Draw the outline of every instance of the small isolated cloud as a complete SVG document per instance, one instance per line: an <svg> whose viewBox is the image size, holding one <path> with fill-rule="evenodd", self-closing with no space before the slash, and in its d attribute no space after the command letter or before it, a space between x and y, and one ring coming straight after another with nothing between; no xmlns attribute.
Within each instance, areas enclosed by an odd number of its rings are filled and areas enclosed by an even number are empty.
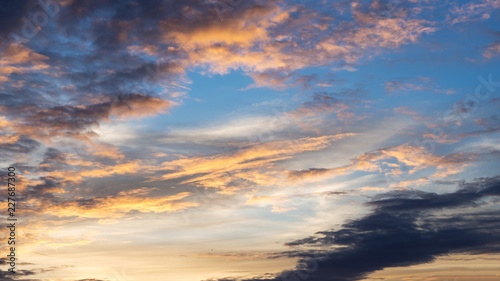
<svg viewBox="0 0 500 281"><path fill-rule="evenodd" d="M500 53L500 40L499 42L495 42L489 45L484 52L483 55L484 58L489 59L493 58L499 55Z"/></svg>
<svg viewBox="0 0 500 281"><path fill-rule="evenodd" d="M401 94L414 91L419 92L425 92L450 95L457 93L452 89L439 89L437 85L432 78L426 77L418 77L416 78L401 78L385 82L385 92L391 95L396 94Z"/></svg>
<svg viewBox="0 0 500 281"><path fill-rule="evenodd" d="M304 119L310 117L316 117L322 114L339 113L353 106L347 104L347 102L331 95L327 93L315 93L312 98L312 101L303 102L296 110L290 111L286 115L294 119Z"/></svg>

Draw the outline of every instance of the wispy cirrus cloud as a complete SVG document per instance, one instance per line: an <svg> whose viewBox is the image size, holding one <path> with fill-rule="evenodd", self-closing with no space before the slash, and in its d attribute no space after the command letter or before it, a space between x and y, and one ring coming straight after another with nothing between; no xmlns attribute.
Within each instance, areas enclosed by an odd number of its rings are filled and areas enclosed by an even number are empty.
<svg viewBox="0 0 500 281"><path fill-rule="evenodd" d="M154 176L149 179L152 181L157 181L188 177L181 183L190 183L201 186L208 187L217 188L224 192L230 193L247 186L258 185L279 185L283 184L280 169L276 164L277 162L289 159L294 155L301 153L320 150L329 146L332 142L355 135L351 133L332 135L313 138L304 138L293 140L277 141L253 145L247 148L243 148L233 153L228 153L211 156L199 157L193 157L164 162L159 165L159 171L172 171L170 172L164 172L159 176ZM261 167L266 167L266 170L262 170ZM234 181L239 181L236 186Z"/></svg>
<svg viewBox="0 0 500 281"><path fill-rule="evenodd" d="M451 11L451 15L448 20L453 24L464 22L477 21L490 19L492 10L500 8L500 1L496 0L481 0L459 4L453 4Z"/></svg>
<svg viewBox="0 0 500 281"><path fill-rule="evenodd" d="M500 42L497 41L489 45L486 49L483 54L483 57L487 59L490 59L499 55L500 53Z"/></svg>
<svg viewBox="0 0 500 281"><path fill-rule="evenodd" d="M117 194L104 197L94 197L86 199L82 198L73 200L52 199L50 203L46 200L37 200L30 202L32 205L32 211L39 214L44 214L59 217L76 217L79 219L98 219L103 223L108 223L124 217L129 213L133 211L143 213L158 213L173 212L197 206L200 204L182 200L192 194L188 192L182 192L174 195L155 197L147 196L154 188L140 188L127 191L122 191ZM105 220L102 215L104 211L107 214Z"/></svg>
<svg viewBox="0 0 500 281"><path fill-rule="evenodd" d="M390 147L363 154L353 159L350 164L341 167L333 168L313 168L295 171L288 171L288 178L296 180L319 177L320 179L353 173L357 171L362 171L378 173L389 175L402 173L401 168L409 169L405 172L409 174L414 174L421 170L428 168L435 168L435 173L430 176L430 178L439 178L458 173L464 170L476 156L473 154L461 154L459 153L440 156L430 153L423 148L406 144Z"/></svg>
<svg viewBox="0 0 500 281"><path fill-rule="evenodd" d="M385 89L386 93L391 94L400 94L412 91L423 92L429 92L433 93L450 95L457 93L452 89L439 89L433 79L429 77L418 77L410 79L406 78L393 79L395 80L385 82Z"/></svg>

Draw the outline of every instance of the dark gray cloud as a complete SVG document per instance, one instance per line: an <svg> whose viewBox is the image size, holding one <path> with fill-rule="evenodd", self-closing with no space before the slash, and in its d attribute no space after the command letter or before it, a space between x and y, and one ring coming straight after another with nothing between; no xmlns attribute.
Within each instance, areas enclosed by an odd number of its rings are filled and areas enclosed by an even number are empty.
<svg viewBox="0 0 500 281"><path fill-rule="evenodd" d="M469 183L462 182L455 192L439 194L420 191L399 191L382 194L366 204L373 207L373 211L364 217L346 222L341 228L319 232L312 236L285 244L300 250L281 253L274 256L299 257L299 263L295 269L283 272L271 278L263 278L245 279L245 281L293 281L305 280L314 281L335 281L360 280L375 271L390 267L408 266L431 262L441 255L460 253L479 254L500 252L498 244L500 237L500 210L481 207L490 206L499 200L500 192L500 176L489 178L481 178ZM310 249L301 251L303 247ZM229 278L219 280L234 280Z"/></svg>
<svg viewBox="0 0 500 281"><path fill-rule="evenodd" d="M17 104L15 98L8 98L12 103L6 102L4 106L0 106L8 116L12 116L14 122L18 128L18 132L29 134L31 137L40 139L56 137L57 136L70 137L78 139L85 139L96 134L92 130L92 126L98 126L101 122L108 121L112 116L116 117L139 116L162 113L170 107L170 102L156 97L135 93L121 94L114 96L103 97L106 101L87 105L61 105L50 107L45 107L32 104ZM31 141L26 137L17 143L12 145L6 144L13 150L27 150L36 145L36 142Z"/></svg>
<svg viewBox="0 0 500 281"><path fill-rule="evenodd" d="M21 271L17 271L14 273L13 273L6 271L1 271L0 269L0 280L5 281L36 281L41 279L26 279L23 277L29 276L35 274L35 272L23 270Z"/></svg>
<svg viewBox="0 0 500 281"><path fill-rule="evenodd" d="M26 0L21 0L19 1L2 1L1 4L2 8L0 10L0 42L4 43L4 42L8 41L8 34L12 32L19 33L19 30L17 30L23 23L22 19L25 15L28 9L28 5L30 1Z"/></svg>
<svg viewBox="0 0 500 281"><path fill-rule="evenodd" d="M54 167L60 165L60 164L65 162L66 159L65 154L54 148L49 147L45 153L44 156L43 160L40 162L41 168L44 171L51 171L58 168L59 167Z"/></svg>
<svg viewBox="0 0 500 281"><path fill-rule="evenodd" d="M44 269L39 268L30 270L16 270L15 273L0 270L0 280L5 281L40 281L45 279L33 278L28 277L31 276L42 273L50 272L61 268L72 267L67 265L63 266L55 267L51 267ZM79 279L74 281L105 281L101 279L87 278L85 279ZM0 258L0 265L6 265L7 263L6 258ZM28 266L33 264L27 263L21 263Z"/></svg>

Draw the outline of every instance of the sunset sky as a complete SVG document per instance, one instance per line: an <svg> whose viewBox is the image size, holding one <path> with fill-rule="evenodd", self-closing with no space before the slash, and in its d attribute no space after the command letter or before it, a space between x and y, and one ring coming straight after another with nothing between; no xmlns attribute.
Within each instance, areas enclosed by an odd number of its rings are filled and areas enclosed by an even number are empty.
<svg viewBox="0 0 500 281"><path fill-rule="evenodd" d="M487 281L500 280L500 0L453 1L425 0L311 1L259 0L151 0L139 1L18 0L1 2L0 11L0 155L2 180L0 280L10 281L288 281ZM8 273L7 167L16 168L16 274Z"/></svg>

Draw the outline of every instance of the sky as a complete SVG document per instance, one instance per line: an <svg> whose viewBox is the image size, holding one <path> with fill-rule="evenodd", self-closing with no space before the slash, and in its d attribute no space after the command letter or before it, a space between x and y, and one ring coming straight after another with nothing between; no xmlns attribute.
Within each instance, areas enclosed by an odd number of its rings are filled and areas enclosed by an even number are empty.
<svg viewBox="0 0 500 281"><path fill-rule="evenodd" d="M0 10L0 120L1 218L0 279L7 281L349 281L485 281L500 280L500 164L500 0L453 1L423 0L290 1L278 0L100 0L1 1ZM9 167L15 170L15 273L11 272L8 199Z"/></svg>

